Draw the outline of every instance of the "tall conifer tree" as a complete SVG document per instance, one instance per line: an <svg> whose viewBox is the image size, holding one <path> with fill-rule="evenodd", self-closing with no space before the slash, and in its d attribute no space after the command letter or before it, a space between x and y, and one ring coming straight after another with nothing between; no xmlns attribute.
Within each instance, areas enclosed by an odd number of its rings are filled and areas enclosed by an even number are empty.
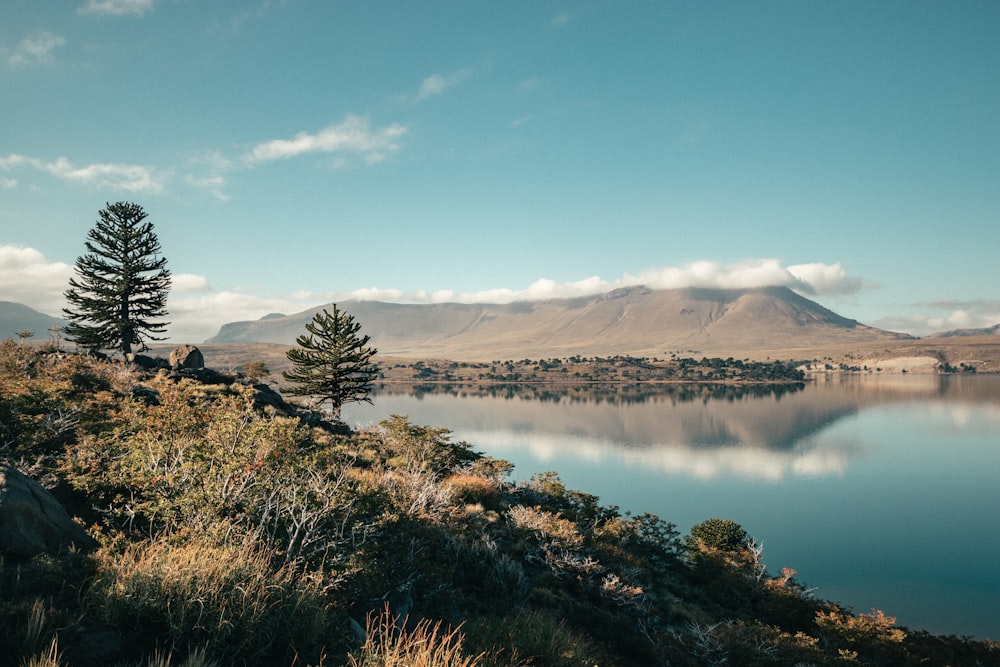
<svg viewBox="0 0 1000 667"><path fill-rule="evenodd" d="M296 385L288 390L291 395L313 396L318 404L329 402L332 416L339 418L341 406L347 402L372 402L369 396L373 382L378 376L380 369L372 360L377 350L369 346L370 336L359 334L361 325L349 314L339 310L334 303L332 313L325 310L314 315L313 320L305 325L309 335L300 335L296 341L300 348L289 349L286 355L293 365L292 369L281 373L285 379Z"/></svg>
<svg viewBox="0 0 1000 667"><path fill-rule="evenodd" d="M69 321L64 329L66 336L88 350L115 349L128 356L137 344L143 350L148 349L145 340L164 340L152 334L164 333L169 322L160 321L166 314L166 299L171 283L171 274L166 268L166 258L159 256L161 248L152 224L146 221L147 214L139 205L128 202L117 202L100 211L95 227L90 230L85 245L88 252L76 260L75 277L71 278L65 297L72 307L63 310Z"/></svg>

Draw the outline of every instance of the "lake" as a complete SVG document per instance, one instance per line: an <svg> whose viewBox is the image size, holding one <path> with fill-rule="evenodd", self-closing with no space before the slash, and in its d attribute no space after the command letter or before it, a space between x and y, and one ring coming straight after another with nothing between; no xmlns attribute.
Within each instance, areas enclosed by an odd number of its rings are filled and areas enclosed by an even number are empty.
<svg viewBox="0 0 1000 667"><path fill-rule="evenodd" d="M793 387L634 386L622 388L503 387L486 394L455 386L449 392L377 393L373 405L345 405L342 417L351 425L374 423L392 414L408 415L415 424L446 427L476 450L514 463L516 480L527 480L534 472L557 471L566 486L598 495L603 503L636 513L653 512L685 533L703 519L716 517L737 520L764 548L764 560L773 575L787 565L819 598L837 601L862 613L877 607L910 628L1000 641L1000 376L908 375L827 376Z"/></svg>

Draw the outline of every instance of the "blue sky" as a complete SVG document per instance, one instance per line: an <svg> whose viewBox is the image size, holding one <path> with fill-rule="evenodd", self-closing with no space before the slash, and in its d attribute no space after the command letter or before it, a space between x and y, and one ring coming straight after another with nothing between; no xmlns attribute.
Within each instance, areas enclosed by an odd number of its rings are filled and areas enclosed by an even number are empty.
<svg viewBox="0 0 1000 667"><path fill-rule="evenodd" d="M1000 2L638 2L405 2L125 0L3 0L0 16L0 295L58 316L71 267L105 202L135 201L148 211L175 279L169 302L174 341L201 341L225 323L357 297L397 301L499 301L592 293L639 282L656 287L789 285L833 310L868 324L916 334L1000 323Z"/></svg>

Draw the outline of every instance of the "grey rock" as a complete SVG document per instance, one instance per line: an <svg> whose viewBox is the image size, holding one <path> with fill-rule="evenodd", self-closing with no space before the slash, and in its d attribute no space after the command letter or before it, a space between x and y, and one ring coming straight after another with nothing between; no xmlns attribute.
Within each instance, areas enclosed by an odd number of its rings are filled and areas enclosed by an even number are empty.
<svg viewBox="0 0 1000 667"><path fill-rule="evenodd" d="M18 558L30 558L40 553L56 554L69 546L92 547L92 541L80 525L73 522L65 509L48 491L35 481L9 466L0 466L0 553Z"/></svg>
<svg viewBox="0 0 1000 667"><path fill-rule="evenodd" d="M204 368L204 358L202 352L194 345L185 344L178 347L171 351L169 358L170 367L176 369L199 369Z"/></svg>

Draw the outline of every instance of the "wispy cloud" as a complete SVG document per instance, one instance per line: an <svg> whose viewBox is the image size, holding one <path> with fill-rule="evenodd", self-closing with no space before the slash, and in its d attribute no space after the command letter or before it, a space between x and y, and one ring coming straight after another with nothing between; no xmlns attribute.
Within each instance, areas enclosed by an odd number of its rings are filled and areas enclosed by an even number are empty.
<svg viewBox="0 0 1000 667"><path fill-rule="evenodd" d="M54 61L53 51L66 43L64 38L47 31L40 31L22 39L6 58L6 63L9 69L18 69L31 66L50 63Z"/></svg>
<svg viewBox="0 0 1000 667"><path fill-rule="evenodd" d="M77 10L82 14L115 15L113 16L134 15L141 16L147 12L152 10L154 4L153 0L89 0Z"/></svg>
<svg viewBox="0 0 1000 667"><path fill-rule="evenodd" d="M398 140L406 132L406 128L398 123L380 128L372 128L368 120L357 115L348 115L341 123L329 126L316 133L300 132L290 139L278 139L266 141L256 144L245 157L245 162L250 165L313 153L351 154L359 156L367 163L375 163L384 159L387 154L398 150Z"/></svg>
<svg viewBox="0 0 1000 667"><path fill-rule="evenodd" d="M59 179L84 185L122 190L129 192L154 193L162 192L169 177L167 173L159 171L147 166L118 163L95 163L77 166L63 156L51 161L15 154L0 157L0 170L10 170L21 167L29 167L49 174Z"/></svg>
<svg viewBox="0 0 1000 667"><path fill-rule="evenodd" d="M464 69L450 74L434 74L424 79L416 95L415 100L419 102L442 93L447 89L456 86L466 79L470 74L470 70Z"/></svg>
<svg viewBox="0 0 1000 667"><path fill-rule="evenodd" d="M308 154L327 154L332 165L341 166L348 164L351 158L357 158L368 164L376 164L399 149L399 139L408 131L399 123L373 128L367 119L350 114L341 122L327 127L315 133L301 132L290 139L278 139L260 142L242 156L232 157L218 151L205 152L177 169L181 182L206 192L220 201L229 201L229 196L225 191L233 171L254 167L267 162L288 159ZM71 183L134 193L158 194L164 192L176 174L174 169L124 163L101 163L77 164L64 157L49 160L14 153L0 156L0 173L31 169ZM18 188L19 182L16 178L0 177L0 190Z"/></svg>
<svg viewBox="0 0 1000 667"><path fill-rule="evenodd" d="M230 196L223 190L227 182L225 177L218 174L207 176L196 176L188 174L184 177L185 182L192 186L206 191L220 201L229 201Z"/></svg>
<svg viewBox="0 0 1000 667"><path fill-rule="evenodd" d="M571 20L571 15L567 12L559 12L551 19L550 23L553 27L560 28L568 24Z"/></svg>

